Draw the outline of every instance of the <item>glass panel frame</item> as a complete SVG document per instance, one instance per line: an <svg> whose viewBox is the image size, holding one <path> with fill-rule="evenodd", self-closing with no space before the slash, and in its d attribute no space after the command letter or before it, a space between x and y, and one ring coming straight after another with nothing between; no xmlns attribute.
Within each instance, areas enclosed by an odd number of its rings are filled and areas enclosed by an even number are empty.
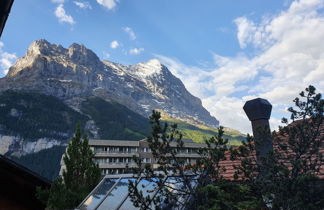
<svg viewBox="0 0 324 210"><path fill-rule="evenodd" d="M128 192L129 180L131 180L135 181L136 179L137 178L133 178L129 177L130 178L121 178L117 184L108 192L108 194L104 200L100 203L96 209L101 210L116 209L124 202L126 197L128 196Z"/></svg>
<svg viewBox="0 0 324 210"><path fill-rule="evenodd" d="M94 209L99 205L106 196L106 195L115 184L118 183L119 179L114 178L116 179L103 178L103 179L97 186L84 200L81 204L80 204L78 209L88 209L86 210Z"/></svg>

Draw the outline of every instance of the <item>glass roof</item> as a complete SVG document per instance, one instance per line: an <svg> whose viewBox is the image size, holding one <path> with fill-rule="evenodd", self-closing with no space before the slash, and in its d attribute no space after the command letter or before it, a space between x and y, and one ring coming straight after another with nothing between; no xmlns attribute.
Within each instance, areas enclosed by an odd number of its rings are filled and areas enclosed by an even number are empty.
<svg viewBox="0 0 324 210"><path fill-rule="evenodd" d="M122 174L118 176L116 175L106 175L100 183L96 187L84 200L77 209L88 210L133 210L140 209L133 205L128 193L128 189L129 181L134 181L138 178L134 178L133 175ZM140 191L141 190L144 196L149 196L152 198L158 193L159 189L154 181L155 178L148 179L144 178L140 178L140 181L137 187ZM178 177L169 177L165 180L171 184L175 180L180 178ZM151 204L153 210L155 208L153 202ZM176 186L180 188L182 186Z"/></svg>

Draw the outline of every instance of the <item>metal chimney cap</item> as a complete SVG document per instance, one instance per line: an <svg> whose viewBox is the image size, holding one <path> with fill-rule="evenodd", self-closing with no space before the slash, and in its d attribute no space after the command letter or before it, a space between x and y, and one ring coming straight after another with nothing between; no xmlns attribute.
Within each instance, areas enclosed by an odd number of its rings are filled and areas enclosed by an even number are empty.
<svg viewBox="0 0 324 210"><path fill-rule="evenodd" d="M260 120L262 119L269 120L270 118L272 107L268 100L260 98L255 98L257 99L250 100L246 102L243 108L250 121Z"/></svg>

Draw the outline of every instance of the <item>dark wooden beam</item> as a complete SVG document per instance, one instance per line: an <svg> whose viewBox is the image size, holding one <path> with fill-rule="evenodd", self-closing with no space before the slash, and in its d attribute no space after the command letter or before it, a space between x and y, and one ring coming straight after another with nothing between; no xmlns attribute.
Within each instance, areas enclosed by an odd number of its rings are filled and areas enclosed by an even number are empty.
<svg viewBox="0 0 324 210"><path fill-rule="evenodd" d="M8 17L13 3L15 1L13 0L0 0L0 38L1 36L6 23Z"/></svg>

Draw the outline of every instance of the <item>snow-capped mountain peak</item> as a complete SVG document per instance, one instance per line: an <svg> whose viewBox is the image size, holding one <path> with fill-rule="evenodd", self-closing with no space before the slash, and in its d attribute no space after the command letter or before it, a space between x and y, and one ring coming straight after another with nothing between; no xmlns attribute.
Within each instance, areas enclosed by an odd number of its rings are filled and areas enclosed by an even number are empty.
<svg viewBox="0 0 324 210"><path fill-rule="evenodd" d="M159 74L162 72L163 66L160 62L159 60L155 59L148 60L150 61L140 63L134 66L133 70L131 73L135 74L141 77L148 77L154 74Z"/></svg>

